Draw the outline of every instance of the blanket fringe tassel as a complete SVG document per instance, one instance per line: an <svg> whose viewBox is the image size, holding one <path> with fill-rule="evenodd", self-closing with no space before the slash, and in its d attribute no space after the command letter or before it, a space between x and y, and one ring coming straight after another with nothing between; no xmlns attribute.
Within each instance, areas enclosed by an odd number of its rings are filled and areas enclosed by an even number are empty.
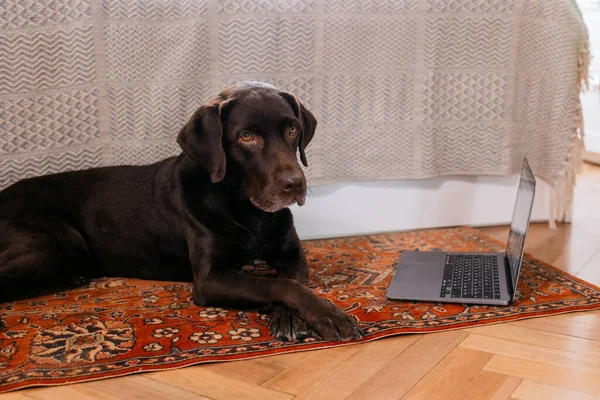
<svg viewBox="0 0 600 400"><path fill-rule="evenodd" d="M581 102L579 97L577 101L576 118L576 125L574 129L574 134L566 165L563 173L552 186L549 222L551 229L555 230L557 226L557 222L571 222L575 188L577 175L581 172L583 163L584 143L584 123ZM577 93L578 97L584 88L589 89L588 71L590 60L589 43L589 39L587 30L584 25L584 42L579 54L577 78L578 89Z"/></svg>

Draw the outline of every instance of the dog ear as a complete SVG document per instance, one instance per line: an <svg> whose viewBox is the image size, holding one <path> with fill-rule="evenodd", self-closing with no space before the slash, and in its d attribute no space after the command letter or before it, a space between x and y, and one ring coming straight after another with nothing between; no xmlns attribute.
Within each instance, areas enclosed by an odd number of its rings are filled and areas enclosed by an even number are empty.
<svg viewBox="0 0 600 400"><path fill-rule="evenodd" d="M317 121L313 114L300 102L294 94L287 92L280 92L280 94L292 107L297 116L302 123L302 127L299 146L300 157L303 165L307 167L308 165L305 153L306 148L314 136L317 124Z"/></svg>
<svg viewBox="0 0 600 400"><path fill-rule="evenodd" d="M188 122L184 126L179 133L176 141L188 157L208 172L211 181L215 184L224 178L226 171L226 157L222 143L223 129L221 118L221 113L222 103L214 101L199 107Z"/></svg>
<svg viewBox="0 0 600 400"><path fill-rule="evenodd" d="M302 135L300 139L300 154L303 165L307 167L308 165L305 153L306 148L314 136L317 124L317 121L313 114L300 103L302 117L303 127Z"/></svg>

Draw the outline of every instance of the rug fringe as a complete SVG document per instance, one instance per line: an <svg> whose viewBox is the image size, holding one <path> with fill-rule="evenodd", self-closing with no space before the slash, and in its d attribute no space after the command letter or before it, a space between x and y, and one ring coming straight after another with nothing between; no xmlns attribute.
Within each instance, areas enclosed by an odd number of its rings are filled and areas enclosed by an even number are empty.
<svg viewBox="0 0 600 400"><path fill-rule="evenodd" d="M587 28L582 20L582 30L583 42L579 52L577 76L577 94L576 123L574 128L572 141L567 159L565 161L564 173L555 181L551 188L550 210L549 223L551 229L556 231L557 222L571 222L574 198L574 192L576 184L576 177L581 171L583 164L583 156L585 148L584 141L584 124L582 106L579 95L589 88L589 66L591 57L589 47L589 37Z"/></svg>

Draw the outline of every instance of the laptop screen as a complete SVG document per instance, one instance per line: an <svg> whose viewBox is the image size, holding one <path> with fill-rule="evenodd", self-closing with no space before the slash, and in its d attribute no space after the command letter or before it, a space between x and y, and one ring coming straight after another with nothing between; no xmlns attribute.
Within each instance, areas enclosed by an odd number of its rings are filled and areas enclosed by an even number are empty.
<svg viewBox="0 0 600 400"><path fill-rule="evenodd" d="M523 163L519 185L511 226L506 252L512 276L513 288L516 288L517 280L520 268L524 250L525 240L528 228L534 198L536 182L533 174L526 159Z"/></svg>

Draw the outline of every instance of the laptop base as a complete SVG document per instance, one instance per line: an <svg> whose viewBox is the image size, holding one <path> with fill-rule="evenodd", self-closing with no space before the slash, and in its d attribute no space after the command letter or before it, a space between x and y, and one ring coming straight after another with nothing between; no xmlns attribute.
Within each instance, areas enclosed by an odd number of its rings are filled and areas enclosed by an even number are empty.
<svg viewBox="0 0 600 400"><path fill-rule="evenodd" d="M499 271L498 278L499 298L466 298L459 295L442 292L447 255L472 255L477 253L431 252L408 251L403 253L395 275L388 289L386 297L392 300L419 301L489 305L506 305L510 303L511 296L509 292L505 262L506 258L505 253L483 253L487 255L496 256Z"/></svg>

